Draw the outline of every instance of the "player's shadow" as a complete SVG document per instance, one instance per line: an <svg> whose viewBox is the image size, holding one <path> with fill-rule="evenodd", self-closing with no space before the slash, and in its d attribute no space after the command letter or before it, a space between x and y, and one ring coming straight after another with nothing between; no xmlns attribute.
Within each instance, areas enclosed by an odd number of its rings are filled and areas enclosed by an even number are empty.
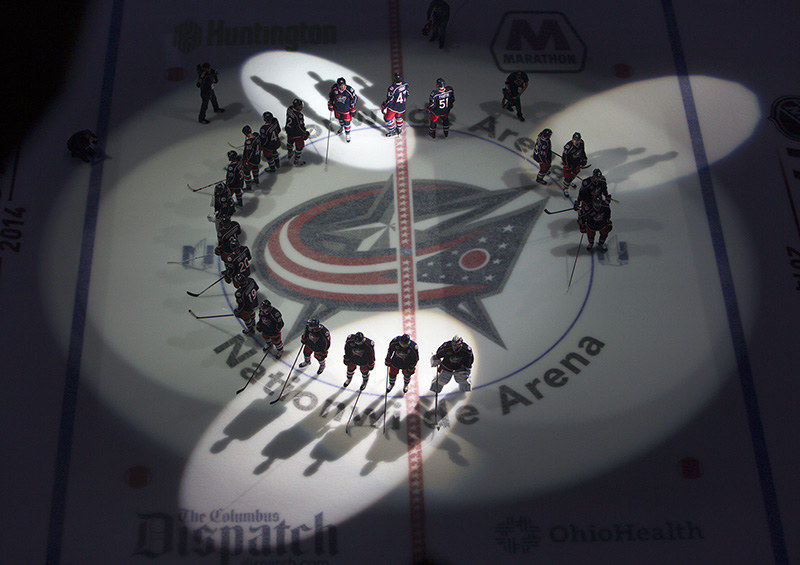
<svg viewBox="0 0 800 565"><path fill-rule="evenodd" d="M433 398L420 398L414 409L401 420L397 413L388 418L386 433L378 434L366 455L366 462L359 474L365 476L371 473L382 463L392 463L403 457L407 456L409 450L432 436L437 421L441 429L435 432L450 434L450 422L456 407L453 403L443 398L438 401L438 418L434 416ZM437 447L447 452L452 462L460 466L468 466L469 462L461 454L461 446L451 437L445 437ZM420 436L412 436L410 442L407 428L409 421L410 414L420 419Z"/></svg>
<svg viewBox="0 0 800 565"><path fill-rule="evenodd" d="M265 81L258 76L252 75L250 79L267 93L277 98L282 108L288 108L296 97L292 92L276 84L270 83ZM308 119L317 123L323 124L328 121L327 117L319 115L316 111L314 111L310 104L304 104L303 113ZM277 115L275 111L273 115Z"/></svg>
<svg viewBox="0 0 800 565"><path fill-rule="evenodd" d="M532 121L541 121L554 114L562 110L565 106L559 103L543 100L539 100L528 103L522 103L522 109L526 122L519 122L522 126ZM517 122L515 111L510 111L503 108L501 103L502 97L502 86L501 84L497 99L479 103L478 106L484 113L496 117L505 116ZM523 93L522 98L524 102L527 93Z"/></svg>
<svg viewBox="0 0 800 565"><path fill-rule="evenodd" d="M315 461L304 470L303 475L310 476L316 473L325 462L334 462L340 459L359 443L368 437L370 433L374 431L377 415L373 414L378 406L383 404L383 397L378 397L364 409L353 414L348 434L339 426L331 429L315 444L309 456Z"/></svg>
<svg viewBox="0 0 800 565"><path fill-rule="evenodd" d="M547 178L547 185L542 185L536 182L536 175L538 172L538 168L527 169L516 167L505 171L501 177L504 184L509 188L513 188L522 191L529 191L533 190L542 196L563 197L562 189L556 181ZM563 202L568 202L565 198Z"/></svg>
<svg viewBox="0 0 800 565"><path fill-rule="evenodd" d="M606 149L590 153L588 156L593 168L601 168L608 182L619 183L626 180L634 174L651 167L661 162L671 160L677 157L679 153L675 151L671 151L661 154L655 154L633 160L629 160L631 156L641 155L647 151L642 146L631 149L621 147L610 149Z"/></svg>
<svg viewBox="0 0 800 565"><path fill-rule="evenodd" d="M331 426L331 420L327 416L324 409L318 413L315 409L301 420L289 428L279 433L262 449L261 454L267 458L253 469L253 474L262 474L277 460L281 459L286 460L295 455L305 447L324 435ZM325 401L325 406L330 406L343 389L338 389Z"/></svg>
<svg viewBox="0 0 800 565"><path fill-rule="evenodd" d="M214 443L210 449L211 453L216 454L222 452L233 440L247 441L286 412L287 406L285 401L270 405L267 398L259 397L252 401L243 411L238 414L227 424L223 430L224 437ZM313 380L305 379L301 385L286 395L297 394L308 386ZM274 373L276 380L283 377L283 372Z"/></svg>

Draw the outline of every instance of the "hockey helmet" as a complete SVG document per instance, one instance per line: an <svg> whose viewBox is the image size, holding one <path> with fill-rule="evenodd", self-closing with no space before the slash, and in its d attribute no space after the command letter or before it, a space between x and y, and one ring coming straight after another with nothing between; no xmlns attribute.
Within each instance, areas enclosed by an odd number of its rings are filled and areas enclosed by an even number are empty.
<svg viewBox="0 0 800 565"><path fill-rule="evenodd" d="M292 107L297 110L302 110L303 108L303 102L299 98L295 98L292 103Z"/></svg>
<svg viewBox="0 0 800 565"><path fill-rule="evenodd" d="M242 273L238 273L233 276L233 280L236 286L239 287L243 286L247 281L247 276Z"/></svg>
<svg viewBox="0 0 800 565"><path fill-rule="evenodd" d="M463 345L463 341L461 337L457 335L455 335L451 340L451 344L453 349L457 351L458 350L460 350Z"/></svg>
<svg viewBox="0 0 800 565"><path fill-rule="evenodd" d="M446 86L445 80L442 78L438 78L436 81L436 86L438 90L444 90Z"/></svg>
<svg viewBox="0 0 800 565"><path fill-rule="evenodd" d="M268 299L264 299L261 304L260 306L260 310L264 312L267 312L270 308L271 307L271 303Z"/></svg>
<svg viewBox="0 0 800 565"><path fill-rule="evenodd" d="M221 182L220 182L216 184L214 189L215 193L221 193L223 192L225 188L225 184Z"/></svg>
<svg viewBox="0 0 800 565"><path fill-rule="evenodd" d="M319 320L316 318L310 318L306 323L306 327L313 330L319 327Z"/></svg>
<svg viewBox="0 0 800 565"><path fill-rule="evenodd" d="M602 178L603 176L601 170L598 168L597 168L593 170L593 177L595 177Z"/></svg>
<svg viewBox="0 0 800 565"><path fill-rule="evenodd" d="M393 82L396 83L402 82L403 78L401 73L396 72L396 73L393 74Z"/></svg>
<svg viewBox="0 0 800 565"><path fill-rule="evenodd" d="M546 128L542 130L539 135L545 138L550 138L552 134L552 130L548 128Z"/></svg>
<svg viewBox="0 0 800 565"><path fill-rule="evenodd" d="M237 152L233 150L229 150L227 154L229 161L235 161L239 159L239 156Z"/></svg>
<svg viewBox="0 0 800 565"><path fill-rule="evenodd" d="M575 141L582 141L582 138L580 133L579 132L575 132L572 137L572 140Z"/></svg>
<svg viewBox="0 0 800 565"><path fill-rule="evenodd" d="M364 342L365 338L362 332L356 332L353 336L355 343L360 344Z"/></svg>
<svg viewBox="0 0 800 565"><path fill-rule="evenodd" d="M267 111L268 112L264 112L262 116L265 122L268 123L272 121L273 120L273 116L272 113Z"/></svg>
<svg viewBox="0 0 800 565"><path fill-rule="evenodd" d="M344 78L343 77L339 77L336 82L336 84L339 90L342 91L344 90L346 86L346 82Z"/></svg>
<svg viewBox="0 0 800 565"><path fill-rule="evenodd" d="M404 347L408 347L410 343L410 337L408 334L404 334L400 336L399 337L398 342L400 346Z"/></svg>
<svg viewBox="0 0 800 565"><path fill-rule="evenodd" d="M245 135L250 135L252 132L252 130L250 126L249 125L245 125L242 129L242 133Z"/></svg>
<svg viewBox="0 0 800 565"><path fill-rule="evenodd" d="M231 249L235 249L239 247L239 241L237 236L234 235L229 238L228 243L228 244Z"/></svg>

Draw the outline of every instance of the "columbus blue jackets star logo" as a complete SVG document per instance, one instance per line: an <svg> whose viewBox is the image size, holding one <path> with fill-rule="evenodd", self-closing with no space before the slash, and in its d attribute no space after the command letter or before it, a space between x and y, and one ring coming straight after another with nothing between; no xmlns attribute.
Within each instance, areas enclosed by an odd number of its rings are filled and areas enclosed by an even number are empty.
<svg viewBox="0 0 800 565"><path fill-rule="evenodd" d="M287 341L299 334L306 319L313 317L324 319L341 310L396 310L400 299L398 250L393 183L391 176L386 183L373 183L339 190L306 202L283 214L261 230L254 243L254 266L263 283L274 292L306 304L286 336ZM524 193L518 189L490 190L461 183L432 180L413 180L412 188L414 214L415 262L417 301L420 309L438 307L503 347L503 340L482 303L482 298L502 293L531 230L543 209L545 200L520 208L510 204Z"/></svg>

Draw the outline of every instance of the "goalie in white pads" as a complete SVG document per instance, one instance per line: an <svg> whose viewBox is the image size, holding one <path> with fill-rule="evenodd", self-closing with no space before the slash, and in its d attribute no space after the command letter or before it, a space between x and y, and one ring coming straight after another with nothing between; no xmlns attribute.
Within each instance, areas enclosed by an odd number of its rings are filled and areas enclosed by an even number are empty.
<svg viewBox="0 0 800 565"><path fill-rule="evenodd" d="M436 353L431 359L431 366L437 367L437 374L431 385L430 390L436 393L441 392L443 386L449 382L452 376L459 385L460 391L467 392L471 390L469 379L474 358L471 348L458 336L454 336L451 340L444 342L438 349Z"/></svg>

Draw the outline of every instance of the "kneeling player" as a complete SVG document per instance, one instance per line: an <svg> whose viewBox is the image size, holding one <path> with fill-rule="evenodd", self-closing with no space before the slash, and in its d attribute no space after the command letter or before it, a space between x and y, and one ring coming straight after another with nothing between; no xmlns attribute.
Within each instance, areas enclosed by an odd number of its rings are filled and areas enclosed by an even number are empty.
<svg viewBox="0 0 800 565"><path fill-rule="evenodd" d="M324 325L320 324L318 319L312 318L306 322L305 330L301 337L301 342L304 346L303 350L304 360L297 366L301 368L310 365L310 359L312 352L319 363L319 367L316 374L320 374L324 371L325 365L325 360L327 356L330 345L330 334L328 330Z"/></svg>
<svg viewBox="0 0 800 565"><path fill-rule="evenodd" d="M460 391L466 392L471 390L469 378L474 359L471 349L459 336L454 336L451 340L444 342L438 349L436 353L431 359L431 365L437 368L437 374L431 385L430 390L436 393L441 392L443 386L449 382L452 376L459 385Z"/></svg>
<svg viewBox="0 0 800 565"><path fill-rule="evenodd" d="M389 382L387 386L387 392L391 391L394 385L399 371L402 370L404 376L403 393L407 392L411 377L414 373L419 357L417 345L408 334L404 334L393 339L390 343L385 360L385 364L389 369Z"/></svg>
<svg viewBox="0 0 800 565"><path fill-rule="evenodd" d="M259 311L259 319L256 325L256 329L261 333L265 341L264 352L268 351L271 346L275 347L274 357L279 360L283 353L283 345L281 331L284 325L280 311L272 305L269 300L265 299L261 304Z"/></svg>
<svg viewBox="0 0 800 565"><path fill-rule="evenodd" d="M375 361L374 342L364 336L360 331L347 337L344 349L344 363L347 367L346 380L343 386L347 387L351 381L357 365L360 369L363 380L359 390L363 390L366 388L369 376L369 372L374 368Z"/></svg>

